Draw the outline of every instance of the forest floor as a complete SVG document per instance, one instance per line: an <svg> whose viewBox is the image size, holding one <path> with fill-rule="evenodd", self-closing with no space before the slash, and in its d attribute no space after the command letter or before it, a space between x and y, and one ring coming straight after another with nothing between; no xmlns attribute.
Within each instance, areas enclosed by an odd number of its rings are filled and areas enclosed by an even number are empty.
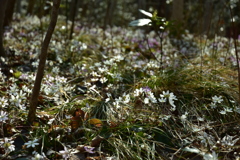
<svg viewBox="0 0 240 160"><path fill-rule="evenodd" d="M233 41L224 37L216 37L211 39L194 36L185 32L180 39L170 37L167 32L162 33L161 39L153 32L147 32L142 29L114 27L104 30L97 26L82 26L79 22L75 24L73 39L67 37L71 26L66 26L64 18L60 17L50 44L47 63L39 97L36 120L34 126L28 127L26 121L29 108L29 100L34 83L42 41L48 26L48 18L42 18L42 22L36 17L25 17L18 21L14 21L4 34L5 47L9 56L3 60L9 67L10 73L6 76L2 65L0 76L0 123L1 127L0 140L0 155L2 159L88 159L125 160L194 159L216 160L221 159L240 159L240 111L238 95L238 82L237 63Z"/></svg>

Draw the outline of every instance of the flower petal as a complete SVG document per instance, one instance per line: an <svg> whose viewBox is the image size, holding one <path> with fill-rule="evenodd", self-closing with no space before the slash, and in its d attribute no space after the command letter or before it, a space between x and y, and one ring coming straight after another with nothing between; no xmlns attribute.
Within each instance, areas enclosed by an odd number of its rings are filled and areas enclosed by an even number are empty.
<svg viewBox="0 0 240 160"><path fill-rule="evenodd" d="M141 9L139 9L140 12L145 15L151 18L153 15L150 13Z"/></svg>
<svg viewBox="0 0 240 160"><path fill-rule="evenodd" d="M137 19L139 20L135 20L129 23L129 26L139 26L150 25L148 24L152 21L149 19Z"/></svg>

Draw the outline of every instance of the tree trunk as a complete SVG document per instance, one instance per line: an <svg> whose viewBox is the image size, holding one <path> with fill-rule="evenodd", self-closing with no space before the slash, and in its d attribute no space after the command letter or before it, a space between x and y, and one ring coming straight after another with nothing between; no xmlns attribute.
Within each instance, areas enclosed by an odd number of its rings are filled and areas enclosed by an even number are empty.
<svg viewBox="0 0 240 160"><path fill-rule="evenodd" d="M5 11L7 4L8 0L1 0L0 3L0 57L5 57L5 53L3 45L3 37L4 29L3 25L4 23Z"/></svg>
<svg viewBox="0 0 240 160"><path fill-rule="evenodd" d="M201 34L205 34L209 36L209 37L213 37L215 35L213 34L212 34L209 32L211 27L211 23L213 11L213 5L212 1L204 1L203 7L204 9L203 21L201 29Z"/></svg>
<svg viewBox="0 0 240 160"><path fill-rule="evenodd" d="M29 1L27 9L27 15L32 15L33 13L33 9L35 4L35 0L29 0L28 3Z"/></svg>
<svg viewBox="0 0 240 160"><path fill-rule="evenodd" d="M112 25L112 20L115 8L116 8L116 5L117 1L113 0L108 0L107 3L107 8L104 21L104 25L103 28L106 29L107 25L111 25L110 26Z"/></svg>
<svg viewBox="0 0 240 160"><path fill-rule="evenodd" d="M50 41L55 28L57 22L58 12L61 0L54 0L53 3L53 5L51 19L47 32L42 45L41 51L40 60L34 85L30 101L30 106L28 114L28 120L27 120L30 125L34 122L36 115L36 108L38 103L38 99L41 86L41 84L44 74L44 70L47 57L47 52Z"/></svg>
<svg viewBox="0 0 240 160"><path fill-rule="evenodd" d="M172 13L171 20L174 20L180 23L184 22L183 21L184 16L183 15L183 10L184 0L173 0L172 9Z"/></svg>
<svg viewBox="0 0 240 160"><path fill-rule="evenodd" d="M4 25L5 26L9 26L12 20L13 15L14 11L15 3L17 1L13 0L8 0L8 1L5 12Z"/></svg>
<svg viewBox="0 0 240 160"><path fill-rule="evenodd" d="M70 8L71 11L70 16L70 20L72 21L70 33L69 37L70 41L72 39L72 35L74 31L75 22L75 18L78 4L78 0L72 0Z"/></svg>

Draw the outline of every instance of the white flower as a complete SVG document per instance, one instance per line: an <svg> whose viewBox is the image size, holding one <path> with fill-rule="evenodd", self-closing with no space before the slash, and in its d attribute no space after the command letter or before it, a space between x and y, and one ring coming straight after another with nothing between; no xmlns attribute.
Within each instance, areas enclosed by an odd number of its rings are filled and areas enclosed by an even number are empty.
<svg viewBox="0 0 240 160"><path fill-rule="evenodd" d="M23 91L27 93L28 96L31 92L31 88L30 90L26 85L23 85L22 88Z"/></svg>
<svg viewBox="0 0 240 160"><path fill-rule="evenodd" d="M124 60L124 57L120 55L115 56L114 58L116 62L121 62L119 61Z"/></svg>
<svg viewBox="0 0 240 160"><path fill-rule="evenodd" d="M143 89L141 87L140 89L136 89L134 92L134 96L136 97L143 93Z"/></svg>
<svg viewBox="0 0 240 160"><path fill-rule="evenodd" d="M196 118L200 121L204 121L204 118L200 117Z"/></svg>
<svg viewBox="0 0 240 160"><path fill-rule="evenodd" d="M39 61L40 60L36 60L38 61L32 62L32 66L36 68L38 67Z"/></svg>
<svg viewBox="0 0 240 160"><path fill-rule="evenodd" d="M7 112L1 111L0 112L0 122L6 122L4 121L8 119L8 115Z"/></svg>
<svg viewBox="0 0 240 160"><path fill-rule="evenodd" d="M21 98L20 100L19 95L13 96L15 95L11 95L10 102L12 105L19 106L21 102Z"/></svg>
<svg viewBox="0 0 240 160"><path fill-rule="evenodd" d="M146 97L144 100L145 105L146 104L149 104L149 98Z"/></svg>
<svg viewBox="0 0 240 160"><path fill-rule="evenodd" d="M162 103L166 102L167 99L165 98L158 98L158 101Z"/></svg>
<svg viewBox="0 0 240 160"><path fill-rule="evenodd" d="M103 83L107 82L109 80L105 77L101 77L103 78L100 78L100 82Z"/></svg>
<svg viewBox="0 0 240 160"><path fill-rule="evenodd" d="M22 110L26 110L26 106L21 104L20 103L18 107Z"/></svg>
<svg viewBox="0 0 240 160"><path fill-rule="evenodd" d="M237 108L236 107L234 111L240 114L240 107Z"/></svg>
<svg viewBox="0 0 240 160"><path fill-rule="evenodd" d="M172 93L170 93L169 97L169 101L170 105L174 107L175 108L176 107L174 103L174 100L177 100L176 96Z"/></svg>
<svg viewBox="0 0 240 160"><path fill-rule="evenodd" d="M130 102L130 95L128 94L123 96L124 100L124 101L122 102L126 104Z"/></svg>
<svg viewBox="0 0 240 160"><path fill-rule="evenodd" d="M47 124L51 125L55 119L56 118L53 118L49 119L49 120Z"/></svg>
<svg viewBox="0 0 240 160"><path fill-rule="evenodd" d="M162 120L168 120L170 117L171 119L171 115L161 115L158 117Z"/></svg>
<svg viewBox="0 0 240 160"><path fill-rule="evenodd" d="M161 93L160 96L161 97L169 98L168 97L170 96L169 91L168 89L168 91L165 92L164 90L162 95Z"/></svg>
<svg viewBox="0 0 240 160"><path fill-rule="evenodd" d="M223 109L227 112L233 112L232 109L232 108L227 107Z"/></svg>
<svg viewBox="0 0 240 160"><path fill-rule="evenodd" d="M151 19L137 19L139 20L135 20L129 23L130 26L139 26L150 25ZM140 12L145 15L151 18L153 15L150 13L141 9L139 9Z"/></svg>
<svg viewBox="0 0 240 160"><path fill-rule="evenodd" d="M173 108L172 107L173 112L176 108L175 103L174 105L174 100L177 100L176 96L172 93L168 93L170 92L168 91L165 92L164 90L162 94L160 94L160 97L164 98L168 98L170 104ZM160 100L162 100L161 98Z"/></svg>
<svg viewBox="0 0 240 160"><path fill-rule="evenodd" d="M212 153L213 154L208 153L203 155L204 160L218 160L218 156L214 150Z"/></svg>
<svg viewBox="0 0 240 160"><path fill-rule="evenodd" d="M213 103L221 103L223 101L222 96L217 97L216 95L213 97L212 98Z"/></svg>
<svg viewBox="0 0 240 160"><path fill-rule="evenodd" d="M224 115L225 113L226 115L226 111L224 110L220 111L219 113Z"/></svg>
<svg viewBox="0 0 240 160"><path fill-rule="evenodd" d="M35 153L35 156L32 158L30 159L35 160L43 160L45 158L43 156L38 153Z"/></svg>
<svg viewBox="0 0 240 160"><path fill-rule="evenodd" d="M67 160L70 156L70 152L66 149L68 148L64 147L64 150L59 151L59 152L65 160Z"/></svg>
<svg viewBox="0 0 240 160"><path fill-rule="evenodd" d="M6 100L3 96L0 100L0 106L3 108L8 105L7 100L7 98Z"/></svg>
<svg viewBox="0 0 240 160"><path fill-rule="evenodd" d="M180 117L182 121L185 121L187 118L188 112L184 112L186 113L184 114Z"/></svg>
<svg viewBox="0 0 240 160"><path fill-rule="evenodd" d="M150 90L149 92L147 92L148 97L151 101L153 103L157 103L157 100L154 95Z"/></svg>
<svg viewBox="0 0 240 160"><path fill-rule="evenodd" d="M213 109L217 107L216 103L211 102L210 107Z"/></svg>
<svg viewBox="0 0 240 160"><path fill-rule="evenodd" d="M141 9L139 9L140 12L145 15L151 18L153 16L152 13L150 13Z"/></svg>
<svg viewBox="0 0 240 160"><path fill-rule="evenodd" d="M58 74L60 70L58 67L53 67L52 69L52 73Z"/></svg>
<svg viewBox="0 0 240 160"><path fill-rule="evenodd" d="M21 89L18 95L19 99L20 99L24 100L28 98L26 98L26 93L23 93L23 91Z"/></svg>
<svg viewBox="0 0 240 160"><path fill-rule="evenodd" d="M15 150L15 145L13 145L14 141L9 140L11 139L5 138L4 137L4 142L0 142L0 145L4 148L5 152L9 153Z"/></svg>
<svg viewBox="0 0 240 160"><path fill-rule="evenodd" d="M118 109L122 107L120 106L118 101L114 102L113 101L113 105Z"/></svg>
<svg viewBox="0 0 240 160"><path fill-rule="evenodd" d="M94 64L94 66L99 67L101 67L102 64L99 62L98 62Z"/></svg>
<svg viewBox="0 0 240 160"><path fill-rule="evenodd" d="M27 148L31 147L35 148L34 147L40 144L36 142L38 141L38 139L34 139L36 140L26 142L24 145L27 145Z"/></svg>
<svg viewBox="0 0 240 160"><path fill-rule="evenodd" d="M17 85L16 84L12 84L10 87L10 91L9 89L8 92L10 94L16 95L19 90Z"/></svg>
<svg viewBox="0 0 240 160"><path fill-rule="evenodd" d="M222 138L221 143L222 145L227 146L234 146L237 141L238 143L238 141L240 138L234 138L238 136L232 136L226 135L226 136Z"/></svg>
<svg viewBox="0 0 240 160"><path fill-rule="evenodd" d="M105 101L106 103L110 101L110 98L106 98Z"/></svg>
<svg viewBox="0 0 240 160"><path fill-rule="evenodd" d="M7 143L7 148L4 150L7 152L11 152L15 150L15 145L11 144L15 142L13 141L11 141L11 143Z"/></svg>
<svg viewBox="0 0 240 160"><path fill-rule="evenodd" d="M84 145L85 152L92 153L96 153L93 151L95 148L96 147L85 146Z"/></svg>
<svg viewBox="0 0 240 160"><path fill-rule="evenodd" d="M170 93L169 99L176 100L177 100L176 96L172 93Z"/></svg>
<svg viewBox="0 0 240 160"><path fill-rule="evenodd" d="M129 23L129 26L142 26L149 25L151 21L150 19L137 19L139 20L135 20Z"/></svg>

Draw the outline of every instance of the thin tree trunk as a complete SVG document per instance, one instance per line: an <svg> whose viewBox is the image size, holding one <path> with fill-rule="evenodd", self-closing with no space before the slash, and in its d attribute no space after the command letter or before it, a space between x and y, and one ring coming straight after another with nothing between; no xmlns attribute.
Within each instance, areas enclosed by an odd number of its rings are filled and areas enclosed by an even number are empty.
<svg viewBox="0 0 240 160"><path fill-rule="evenodd" d="M8 0L1 0L0 3L0 57L5 57L5 53L3 45L3 36L4 30L3 26L4 22L5 12Z"/></svg>
<svg viewBox="0 0 240 160"><path fill-rule="evenodd" d="M104 21L104 27L102 28L106 29L107 25L111 25L110 26L112 25L112 20L115 8L116 7L117 1L113 0L115 1L109 0L108 0L107 4L107 8Z"/></svg>
<svg viewBox="0 0 240 160"><path fill-rule="evenodd" d="M50 41L55 28L57 22L58 12L61 0L54 0L53 3L53 5L51 19L46 35L42 45L41 51L40 60L38 68L37 73L35 80L34 87L32 91L32 93L30 101L30 106L28 114L28 120L27 120L30 125L34 122L36 115L36 109L38 102L38 98L41 86L41 84L44 74L44 70L47 57L47 52Z"/></svg>
<svg viewBox="0 0 240 160"><path fill-rule="evenodd" d="M15 3L17 1L13 0L8 0L8 1L5 12L4 25L5 26L9 26L12 21L12 19L14 11Z"/></svg>
<svg viewBox="0 0 240 160"><path fill-rule="evenodd" d="M184 15L183 17L183 12L184 0L175 0L171 3L173 3L172 6L173 4L172 9L172 13L171 20L175 20L179 22L180 23L184 22L183 21Z"/></svg>
<svg viewBox="0 0 240 160"><path fill-rule="evenodd" d="M29 0L28 3L27 11L27 15L32 15L33 13L33 9L35 4L35 0Z"/></svg>
<svg viewBox="0 0 240 160"><path fill-rule="evenodd" d="M78 3L78 0L72 0L71 6L69 7L71 7L70 11L71 9L70 20L72 21L70 33L69 38L71 41L73 33L74 32L75 20L77 8L78 4L77 6Z"/></svg>
<svg viewBox="0 0 240 160"><path fill-rule="evenodd" d="M204 1L203 8L204 8L203 23L201 29L202 27L201 32L201 34L205 34L208 35L208 36L213 38L214 34L209 34L210 29L211 27L211 23L213 11L213 2L211 1Z"/></svg>
<svg viewBox="0 0 240 160"><path fill-rule="evenodd" d="M173 35L177 37L180 38L182 33L181 33L184 29L184 20L183 22L184 16L183 12L184 4L184 0L174 0L172 3L172 11L171 20L175 22L177 24L178 28L176 31L175 35Z"/></svg>

